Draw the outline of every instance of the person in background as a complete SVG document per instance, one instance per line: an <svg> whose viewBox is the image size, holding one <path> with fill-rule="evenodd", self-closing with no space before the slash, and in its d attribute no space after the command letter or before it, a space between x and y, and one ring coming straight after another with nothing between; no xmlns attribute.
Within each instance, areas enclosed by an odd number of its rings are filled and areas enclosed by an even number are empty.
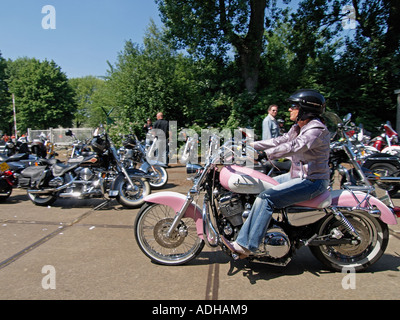
<svg viewBox="0 0 400 320"><path fill-rule="evenodd" d="M153 124L153 129L163 130L164 134L163 140L160 136L159 138L161 143L161 156L163 159L164 155L166 156L165 162L168 166L169 162L169 134L170 136L169 129L169 123L168 121L164 119L164 116L162 112L158 112L156 118L157 116L157 121Z"/></svg>
<svg viewBox="0 0 400 320"><path fill-rule="evenodd" d="M278 106L274 104L270 105L268 109L268 113L267 117L263 120L262 129L262 140L265 140L278 137L280 134L280 127L276 119L276 118L278 111Z"/></svg>

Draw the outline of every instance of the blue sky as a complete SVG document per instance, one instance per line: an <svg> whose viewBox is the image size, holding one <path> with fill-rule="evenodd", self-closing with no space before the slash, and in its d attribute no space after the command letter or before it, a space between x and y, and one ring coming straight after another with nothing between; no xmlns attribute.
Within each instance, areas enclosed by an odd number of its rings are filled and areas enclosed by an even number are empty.
<svg viewBox="0 0 400 320"><path fill-rule="evenodd" d="M34 0L0 0L0 51L4 59L14 60L20 57L25 57L52 60L66 73L69 78L91 75L96 76L104 76L108 68L107 61L114 62L119 51L123 49L125 41L130 40L136 43L142 43L144 34L152 19L161 27L161 23L156 4L153 0ZM42 20L48 15L41 10L45 5L52 5L55 9L56 29L42 29Z"/></svg>

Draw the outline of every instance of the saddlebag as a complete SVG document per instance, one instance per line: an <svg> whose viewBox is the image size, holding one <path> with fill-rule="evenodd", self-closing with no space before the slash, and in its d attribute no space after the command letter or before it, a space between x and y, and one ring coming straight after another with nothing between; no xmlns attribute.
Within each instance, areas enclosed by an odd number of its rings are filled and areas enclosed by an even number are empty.
<svg viewBox="0 0 400 320"><path fill-rule="evenodd" d="M45 166L30 166L23 170L20 175L19 174L18 181L19 187L24 188L34 187L38 187L45 177L46 173Z"/></svg>

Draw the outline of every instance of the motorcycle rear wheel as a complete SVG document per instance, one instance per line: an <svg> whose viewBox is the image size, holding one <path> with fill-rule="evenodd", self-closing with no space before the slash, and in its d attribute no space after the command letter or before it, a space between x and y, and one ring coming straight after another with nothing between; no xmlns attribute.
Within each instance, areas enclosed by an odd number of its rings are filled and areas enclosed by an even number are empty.
<svg viewBox="0 0 400 320"><path fill-rule="evenodd" d="M359 210L350 211L340 210L356 230L361 238L361 242L356 245L349 245L351 244L332 246L327 245L315 246L310 246L310 249L314 256L330 269L337 271L349 270L362 271L366 269L380 259L387 247L389 239L389 230L387 225L363 211ZM317 232L318 236L329 235L334 228L347 235L347 233L344 228L335 217L329 216L328 218L321 221L317 227Z"/></svg>
<svg viewBox="0 0 400 320"><path fill-rule="evenodd" d="M198 237L195 223L193 219L184 217L178 226L178 230L169 237L166 234L176 214L173 209L167 206L159 204L145 204L141 209L137 216L135 223L135 237L138 244L143 253L153 261L163 265L181 265L186 263L195 258L202 250L204 246L204 241Z"/></svg>
<svg viewBox="0 0 400 320"><path fill-rule="evenodd" d="M47 206L53 204L57 199L57 197L55 195L51 194L34 194L27 192L28 196L33 203L38 206Z"/></svg>
<svg viewBox="0 0 400 320"><path fill-rule="evenodd" d="M151 190L150 184L147 180L139 179L132 177L130 177L134 185L134 187L131 186L129 182L125 179L119 184L118 188L118 192L117 201L125 207L130 208L136 208L140 206L144 203L144 198L150 194Z"/></svg>

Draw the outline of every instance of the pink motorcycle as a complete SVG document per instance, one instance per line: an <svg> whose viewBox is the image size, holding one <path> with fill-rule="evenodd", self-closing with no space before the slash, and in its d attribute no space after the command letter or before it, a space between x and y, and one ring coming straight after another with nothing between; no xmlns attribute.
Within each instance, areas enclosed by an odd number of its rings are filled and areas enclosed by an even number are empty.
<svg viewBox="0 0 400 320"><path fill-rule="evenodd" d="M231 241L235 240L258 194L277 183L273 178L251 168L232 164L226 164L226 154L233 154L239 147L227 142L216 152L215 147L219 143L214 143L212 138L208 157L204 166L187 164L187 172L193 175L194 184L187 195L173 192L160 192L147 196L135 222L135 235L137 242L143 253L156 263L167 265L181 265L195 258L202 250L205 244L211 247L219 247L227 254L238 259L221 241L221 235ZM373 195L374 187L360 191L356 189L328 190L314 199L285 208L276 211L270 224L265 231L265 237L256 254L251 255L246 259L273 265L286 266L291 260L296 250L303 246L308 246L315 257L331 269L341 271L345 268L351 268L355 271L362 271L380 259L388 245L389 237L388 225L397 224L397 211L386 192L381 201Z"/></svg>

